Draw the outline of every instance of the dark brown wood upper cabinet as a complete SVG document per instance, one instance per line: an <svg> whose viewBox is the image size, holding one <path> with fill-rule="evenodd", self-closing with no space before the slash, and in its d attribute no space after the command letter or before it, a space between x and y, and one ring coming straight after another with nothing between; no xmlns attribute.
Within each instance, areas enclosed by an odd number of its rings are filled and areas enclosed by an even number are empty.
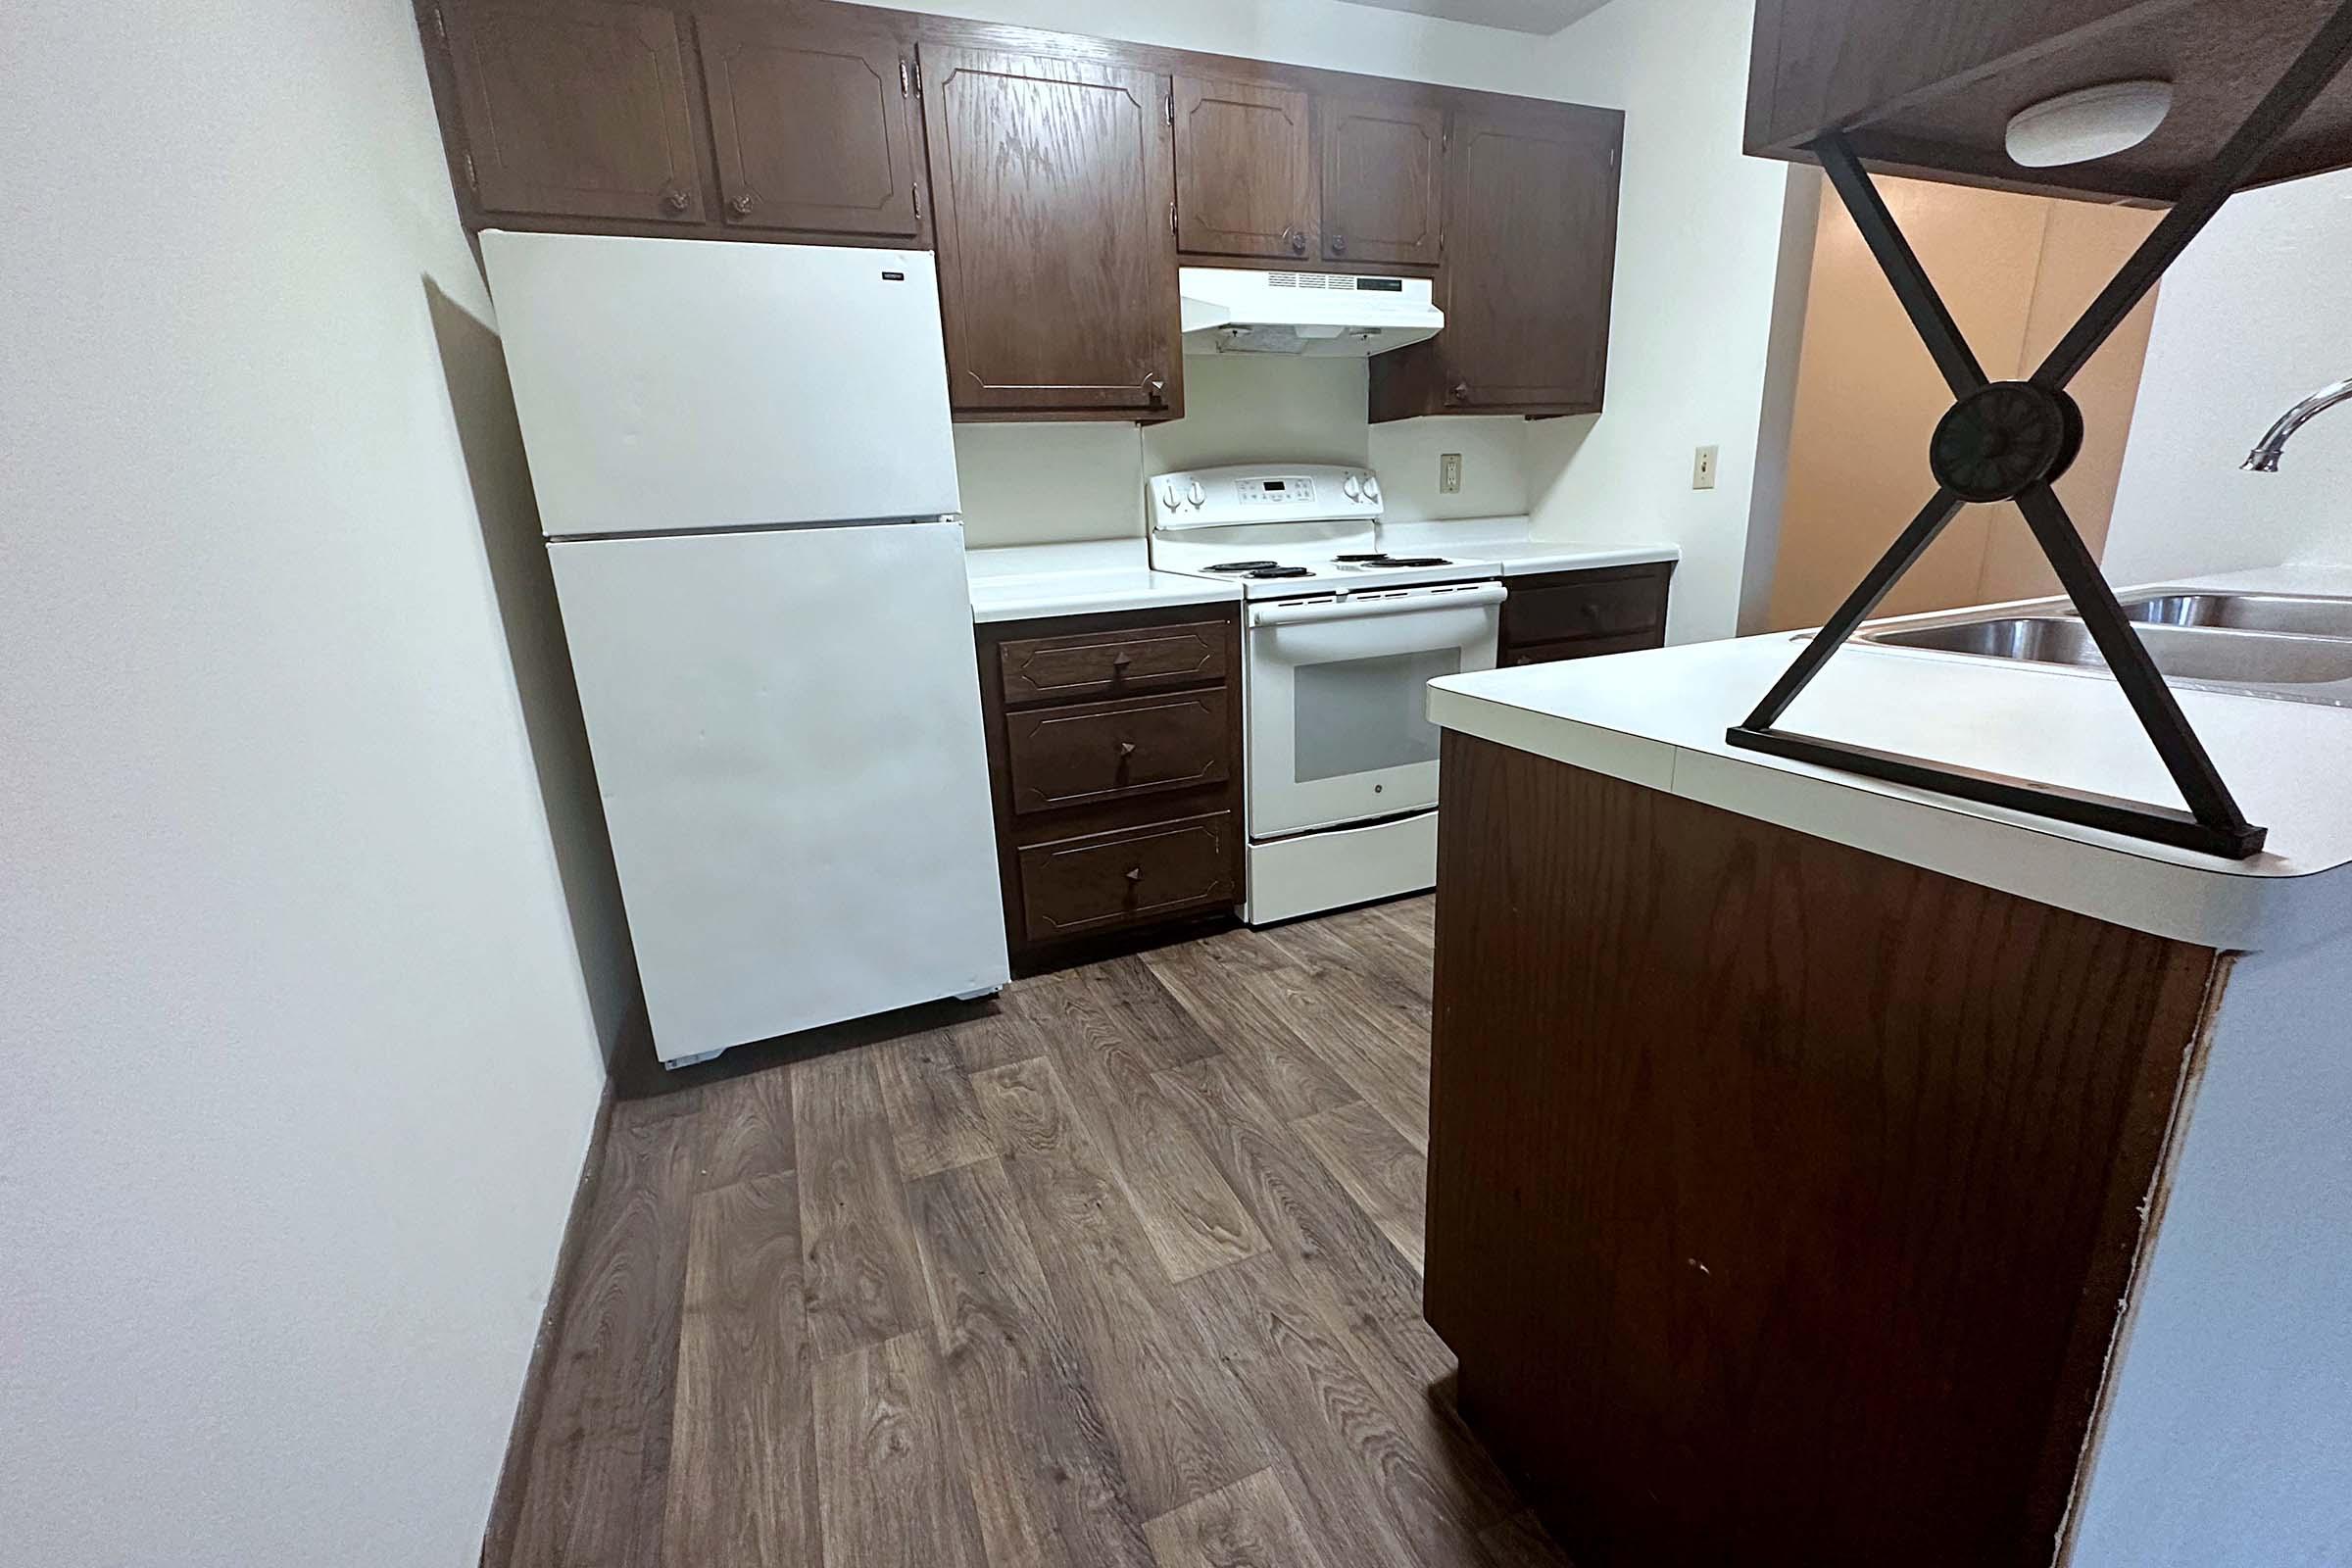
<svg viewBox="0 0 2352 1568"><path fill-rule="evenodd" d="M731 227L915 239L922 233L911 50L887 35L739 13L697 15L696 24L713 135L723 220Z"/></svg>
<svg viewBox="0 0 2352 1568"><path fill-rule="evenodd" d="M1180 415L1182 364L1172 227L1173 172L1163 76L1096 61L992 52L925 43L921 48L926 124L952 400L959 414L1036 412L1149 419Z"/></svg>
<svg viewBox="0 0 2352 1568"><path fill-rule="evenodd" d="M1621 117L1610 111L1565 111L1525 118L1464 113L1456 117L1449 173L1453 191L1454 262L1448 272L1444 339L1452 377L1445 401L1457 409L1581 412L1599 409L1602 403L1614 261Z"/></svg>
<svg viewBox="0 0 2352 1568"><path fill-rule="evenodd" d="M1322 256L1333 261L1434 267L1443 259L1445 110L1439 107L1370 99L1323 98L1319 106L1322 117Z"/></svg>
<svg viewBox="0 0 2352 1568"><path fill-rule="evenodd" d="M696 224L704 219L704 192L676 14L655 6L589 0L474 0L446 10L443 19L476 197L484 212Z"/></svg>
<svg viewBox="0 0 2352 1568"><path fill-rule="evenodd" d="M1200 255L1293 260L1313 257L1318 245L1318 208L1309 95L1302 91L1180 75L1174 77L1174 139L1180 250Z"/></svg>

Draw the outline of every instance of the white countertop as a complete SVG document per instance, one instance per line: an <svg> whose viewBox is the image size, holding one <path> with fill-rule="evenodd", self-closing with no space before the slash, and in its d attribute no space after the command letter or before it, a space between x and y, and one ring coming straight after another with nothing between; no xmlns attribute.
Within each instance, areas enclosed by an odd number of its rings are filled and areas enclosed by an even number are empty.
<svg viewBox="0 0 2352 1568"><path fill-rule="evenodd" d="M1242 597L1237 585L1212 579L1151 570L1144 537L1131 538L967 551L965 561L975 621L988 622L1190 605L1235 603Z"/></svg>
<svg viewBox="0 0 2352 1568"><path fill-rule="evenodd" d="M1444 678L1431 684L1430 717L1446 727L2116 923L2228 951L2297 947L2352 926L2352 710L2180 689L2179 700L2251 821L2270 829L2265 852L2245 861L2227 860L1734 748L1725 739L1798 653L1798 634L1779 634ZM1787 729L2030 779L2178 807L2180 800L2111 678L1961 656L1854 643L1839 651L1780 722ZM2352 595L2352 568L2292 567L2194 578L2195 586Z"/></svg>
<svg viewBox="0 0 2352 1568"><path fill-rule="evenodd" d="M1529 518L1521 517L1491 517L1459 520L1381 523L1378 532L1380 547L1393 553L1453 555L1499 563L1504 577L1553 571L1595 569L1612 566L1680 561L1680 548L1662 541L1628 545L1593 545L1531 537Z"/></svg>

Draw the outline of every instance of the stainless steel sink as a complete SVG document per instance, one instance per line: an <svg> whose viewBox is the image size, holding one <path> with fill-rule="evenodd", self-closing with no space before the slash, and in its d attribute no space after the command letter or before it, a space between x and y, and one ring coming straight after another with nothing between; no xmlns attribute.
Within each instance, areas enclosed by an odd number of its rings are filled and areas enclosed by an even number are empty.
<svg viewBox="0 0 2352 1568"><path fill-rule="evenodd" d="M2136 595L2122 601L2127 614L2135 621L2155 625L2203 628L2219 628L2352 639L2352 598L2256 593L2231 593L2190 590L2168 590L2157 593Z"/></svg>
<svg viewBox="0 0 2352 1568"><path fill-rule="evenodd" d="M2217 594L2185 591L2136 596L2126 604L2138 623L2133 628L2169 682L2180 686L2352 708L2352 624L2340 636L2232 624L2229 616L2303 617L2307 626L2330 612L2352 612L2352 601L2292 596ZM2067 612L1986 616L1959 615L1862 632L1865 644L2025 662L2109 677L2104 661L2083 622Z"/></svg>

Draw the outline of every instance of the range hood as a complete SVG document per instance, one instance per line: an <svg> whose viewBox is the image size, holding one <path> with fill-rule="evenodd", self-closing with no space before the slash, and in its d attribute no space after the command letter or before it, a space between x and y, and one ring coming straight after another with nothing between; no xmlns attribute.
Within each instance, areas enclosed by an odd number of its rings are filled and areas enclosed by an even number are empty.
<svg viewBox="0 0 2352 1568"><path fill-rule="evenodd" d="M1444 315L1434 306L1430 279L1400 276L1362 276L1297 270L1185 268L1180 269L1181 320L1186 355L1244 353L1363 358L1428 339L1444 326Z"/></svg>

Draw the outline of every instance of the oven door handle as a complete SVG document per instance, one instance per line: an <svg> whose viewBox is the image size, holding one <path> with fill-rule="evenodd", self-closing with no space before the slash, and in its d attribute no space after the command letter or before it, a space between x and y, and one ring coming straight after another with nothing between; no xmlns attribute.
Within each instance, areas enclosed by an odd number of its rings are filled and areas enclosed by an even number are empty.
<svg viewBox="0 0 2352 1568"><path fill-rule="evenodd" d="M1501 583L1483 583L1459 589L1389 598L1292 603L1278 602L1250 608L1249 623L1252 628L1327 622L1382 615L1431 612L1500 605L1508 595Z"/></svg>

